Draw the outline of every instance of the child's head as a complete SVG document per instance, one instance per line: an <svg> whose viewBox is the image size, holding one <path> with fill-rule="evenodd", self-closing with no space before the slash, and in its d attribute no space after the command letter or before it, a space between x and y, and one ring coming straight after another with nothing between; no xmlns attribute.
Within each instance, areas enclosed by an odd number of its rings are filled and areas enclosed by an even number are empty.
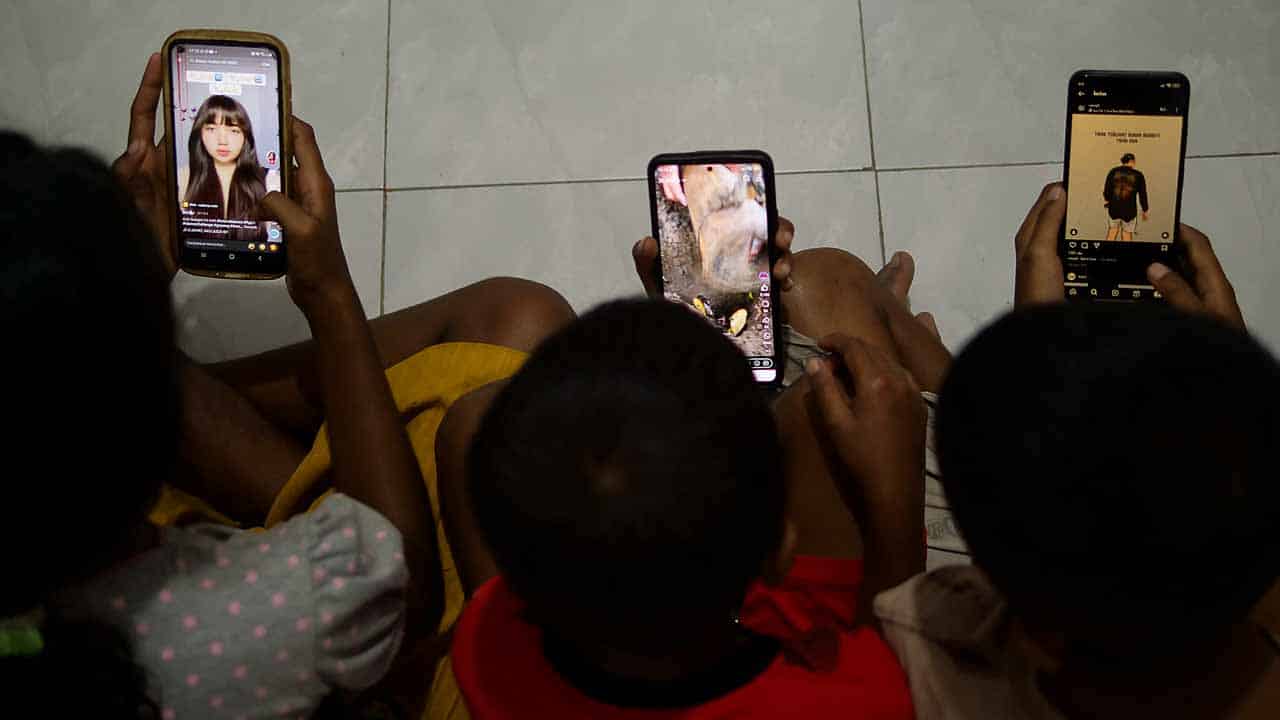
<svg viewBox="0 0 1280 720"><path fill-rule="evenodd" d="M0 133L0 330L9 350L0 354L0 376L4 382L6 470L5 519L0 528L6 571L21 582L8 583L0 601L0 617L27 609L60 583L98 568L143 518L161 483L170 476L177 450L178 400L172 315L167 281L150 232L103 163L78 150L44 150L14 133Z"/></svg>
<svg viewBox="0 0 1280 720"><path fill-rule="evenodd" d="M684 630L729 620L783 538L785 495L778 438L766 395L756 385L741 353L720 333L685 308L663 301L620 301L601 306L546 341L502 391L480 427L468 457L469 491L477 521L507 582L528 605L529 617L545 630L569 642L594 640L642 652L672 645Z"/></svg>
<svg viewBox="0 0 1280 720"><path fill-rule="evenodd" d="M146 696L146 676L133 662L128 638L104 623L62 617L47 603L50 593L117 560L173 468L177 450L178 397L172 315L167 280L151 234L104 164L81 150L41 150L21 135L0 131L0 331L10 351L0 354L0 378L4 378L5 515L0 527L0 555L10 579L0 595L0 618L39 627L44 643L40 652L0 658L0 691L8 708L49 716L158 716L158 711Z"/></svg>
<svg viewBox="0 0 1280 720"><path fill-rule="evenodd" d="M1211 643L1246 615L1280 571L1280 487L1274 471L1274 452L1280 444L1280 366L1254 339L1204 318L1178 314L1163 307L1055 307L1013 312L982 332L957 358L940 397L939 452L945 486L958 524L978 563L1007 598L1011 609L1030 628L1062 639L1061 661L1084 667L1130 666Z"/></svg>

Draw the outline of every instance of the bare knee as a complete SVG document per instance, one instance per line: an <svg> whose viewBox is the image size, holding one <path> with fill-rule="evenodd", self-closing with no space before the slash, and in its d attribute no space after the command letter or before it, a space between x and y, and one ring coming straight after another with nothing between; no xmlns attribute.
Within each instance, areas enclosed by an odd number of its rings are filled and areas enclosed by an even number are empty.
<svg viewBox="0 0 1280 720"><path fill-rule="evenodd" d="M796 253L792 260L792 287L782 295L784 306L789 314L797 318L812 317L815 313L823 315L839 306L846 306L850 303L869 304L874 293L875 275L863 261L846 251L836 248L816 248Z"/></svg>
<svg viewBox="0 0 1280 720"><path fill-rule="evenodd" d="M782 294L783 306L788 321L798 332L820 338L832 333L841 333L862 339L892 354L896 354L881 305L885 290L879 286L875 275L863 261L846 251L834 248L818 248L794 254L792 269L793 287Z"/></svg>
<svg viewBox="0 0 1280 720"><path fill-rule="evenodd" d="M809 249L795 253L792 258L792 280L798 286L804 284L823 287L855 285L866 286L875 281L875 273L858 257L842 249L829 247Z"/></svg>
<svg viewBox="0 0 1280 720"><path fill-rule="evenodd" d="M513 277L498 277L485 280L472 286L481 300L476 314L467 318L467 334L489 343L526 351L532 350L545 338L571 322L576 316L571 306L557 291L540 283Z"/></svg>

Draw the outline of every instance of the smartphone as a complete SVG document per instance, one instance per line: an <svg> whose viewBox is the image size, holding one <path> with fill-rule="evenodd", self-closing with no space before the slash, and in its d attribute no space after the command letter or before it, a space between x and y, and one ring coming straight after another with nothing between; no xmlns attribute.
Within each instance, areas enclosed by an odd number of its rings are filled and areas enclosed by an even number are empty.
<svg viewBox="0 0 1280 720"><path fill-rule="evenodd" d="M1161 301L1160 293L1147 281L1146 269L1155 261L1176 268L1180 265L1176 231L1179 222L1187 128L1189 81L1182 73L1082 70L1072 74L1068 88L1065 165L1067 208L1059 244L1067 300L1087 302L1140 302Z"/></svg>
<svg viewBox="0 0 1280 720"><path fill-rule="evenodd" d="M171 235L179 266L188 273L203 276L244 279L272 279L286 272L287 242L282 226L264 217L259 201L270 191L288 192L290 181L290 83L288 51L279 39L263 33L219 30L181 30L168 37L163 46L165 123L170 183Z"/></svg>
<svg viewBox="0 0 1280 720"><path fill-rule="evenodd" d="M757 382L770 385L780 380L774 298L771 273L777 217L773 162L765 152L754 151L711 151L661 154L649 161L648 174L653 237L658 241L661 291L667 299L684 305L731 338L744 354Z"/></svg>

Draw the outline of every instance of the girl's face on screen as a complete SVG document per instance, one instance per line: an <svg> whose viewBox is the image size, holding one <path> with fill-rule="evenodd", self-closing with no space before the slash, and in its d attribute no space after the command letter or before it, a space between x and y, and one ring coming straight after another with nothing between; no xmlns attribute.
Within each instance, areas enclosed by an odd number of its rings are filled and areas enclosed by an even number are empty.
<svg viewBox="0 0 1280 720"><path fill-rule="evenodd" d="M244 144L244 133L238 126L223 124L220 117L218 122L205 124L202 130L202 142L207 153L217 164L228 164L235 163L239 157Z"/></svg>

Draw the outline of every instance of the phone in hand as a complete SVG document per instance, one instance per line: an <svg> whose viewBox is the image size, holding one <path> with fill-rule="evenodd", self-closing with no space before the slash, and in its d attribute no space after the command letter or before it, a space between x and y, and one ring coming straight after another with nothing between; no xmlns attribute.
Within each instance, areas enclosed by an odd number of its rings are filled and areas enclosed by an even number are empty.
<svg viewBox="0 0 1280 720"><path fill-rule="evenodd" d="M1080 70L1069 79L1064 171L1067 190L1067 209L1058 247L1064 270L1065 297L1070 301L1133 302L1161 301L1160 294L1147 279L1146 270L1155 261L1176 268L1180 265L1177 241L1186 142L1189 82L1184 74L1173 72Z"/></svg>
<svg viewBox="0 0 1280 720"><path fill-rule="evenodd" d="M167 38L162 49L164 72L164 114L170 182L171 235L178 264L185 272L203 276L245 279L272 279L286 272L287 242L282 226L264 216L259 201L270 191L289 192L291 159L289 54L283 43L273 36L251 31L179 30Z"/></svg>
<svg viewBox="0 0 1280 720"><path fill-rule="evenodd" d="M688 307L732 339L743 352L757 382L768 384L780 381L775 302L771 273L778 220L772 159L763 151L703 151L657 155L649 162L648 171L652 232L659 246L660 288L665 298Z"/></svg>

